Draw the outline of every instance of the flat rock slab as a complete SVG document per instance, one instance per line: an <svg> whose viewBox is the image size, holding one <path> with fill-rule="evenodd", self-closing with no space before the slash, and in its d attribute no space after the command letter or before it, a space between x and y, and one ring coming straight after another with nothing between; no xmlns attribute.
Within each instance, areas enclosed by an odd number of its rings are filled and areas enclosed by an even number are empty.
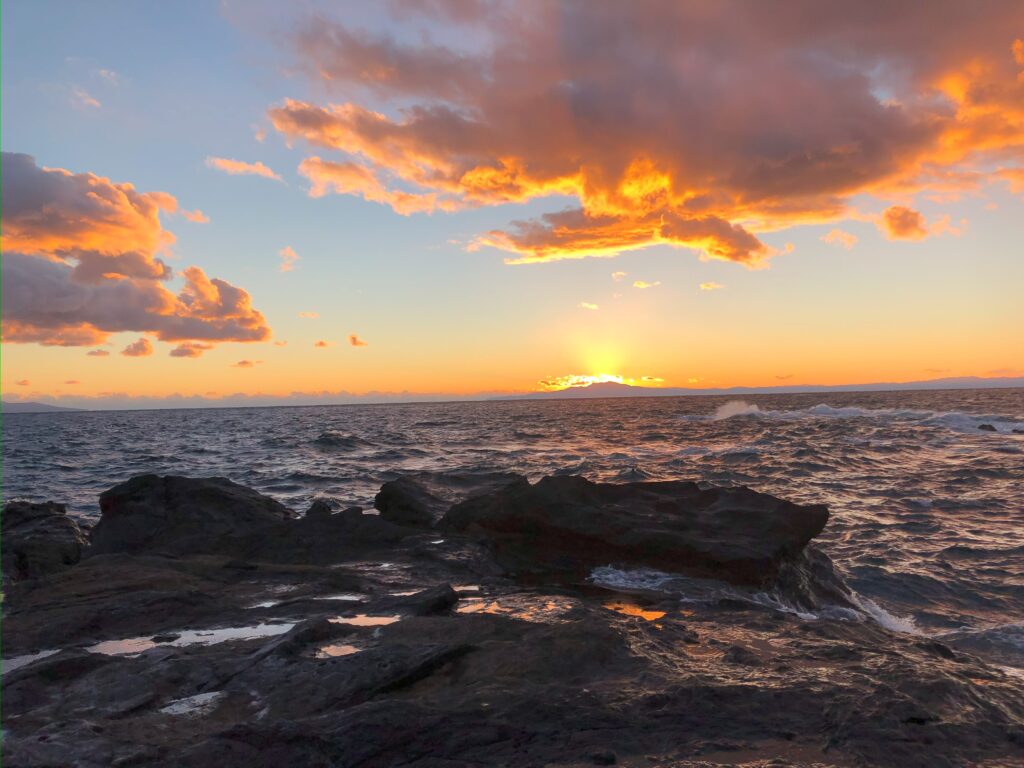
<svg viewBox="0 0 1024 768"><path fill-rule="evenodd" d="M547 477L533 485L524 481L452 506L440 523L441 529L480 537L490 545L497 560L507 569L521 576L561 573L578 575L607 564L648 567L749 585L770 584L784 562L793 560L826 525L830 513L824 505L800 505L742 487L701 489L696 483L679 481L599 484L577 476Z"/></svg>

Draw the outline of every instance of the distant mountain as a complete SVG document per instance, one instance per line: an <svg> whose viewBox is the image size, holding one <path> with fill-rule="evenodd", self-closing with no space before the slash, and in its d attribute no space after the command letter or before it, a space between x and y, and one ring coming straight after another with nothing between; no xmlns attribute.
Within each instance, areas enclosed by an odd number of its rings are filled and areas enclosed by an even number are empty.
<svg viewBox="0 0 1024 768"><path fill-rule="evenodd" d="M1011 388L1024 387L1024 377L1005 378L956 377L920 381L896 383L877 383L853 385L789 385L762 387L702 388L674 388L640 387L612 382L597 383L560 390L493 397L496 400L571 399L609 398L620 397L655 397L701 395L735 395L891 391L918 390Z"/></svg>
<svg viewBox="0 0 1024 768"><path fill-rule="evenodd" d="M5 414L26 413L63 412L82 411L83 409L64 407L34 402L10 402L4 401L0 403L0 411Z"/></svg>

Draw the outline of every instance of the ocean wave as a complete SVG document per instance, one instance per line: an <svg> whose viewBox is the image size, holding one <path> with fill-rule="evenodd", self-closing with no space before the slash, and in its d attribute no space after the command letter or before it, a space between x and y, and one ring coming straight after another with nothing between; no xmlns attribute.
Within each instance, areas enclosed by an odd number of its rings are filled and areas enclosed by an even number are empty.
<svg viewBox="0 0 1024 768"><path fill-rule="evenodd" d="M840 589L850 605L823 601L812 607L793 599L780 588L769 590L750 590L714 580L693 578L646 568L634 569L621 569L610 566L594 568L588 578L591 583L622 591L652 591L670 594L685 603L711 605L726 602L740 603L794 615L806 621L871 621L891 631L908 634L922 634L912 618L893 614L872 600L860 595L840 582L825 586L828 590Z"/></svg>
<svg viewBox="0 0 1024 768"><path fill-rule="evenodd" d="M317 438L312 441L314 445L322 449L351 451L365 448L372 447L373 443L353 435L329 430L321 433Z"/></svg>
<svg viewBox="0 0 1024 768"><path fill-rule="evenodd" d="M717 408L707 419L719 421L740 417L789 421L818 418L846 419L863 418L882 420L890 422L904 421L929 426L942 426L958 432L1000 434L1005 435L1024 436L1024 422L1005 415L991 414L979 414L954 411L947 412L916 409L874 409L856 406L836 407L821 403L805 409L787 411L765 410L756 405L740 400L731 400Z"/></svg>

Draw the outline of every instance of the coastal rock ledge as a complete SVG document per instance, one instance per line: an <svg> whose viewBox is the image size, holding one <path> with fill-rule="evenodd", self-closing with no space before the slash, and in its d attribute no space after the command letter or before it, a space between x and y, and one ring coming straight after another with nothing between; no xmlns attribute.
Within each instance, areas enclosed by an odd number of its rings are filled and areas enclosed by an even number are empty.
<svg viewBox="0 0 1024 768"><path fill-rule="evenodd" d="M454 505L439 523L442 530L484 538L500 565L520 576L555 574L580 575L605 564L651 567L688 575L756 586L774 581L782 564L795 559L824 528L830 515L825 505L800 505L742 487L703 489L695 483L678 481L615 484L595 483L579 476L552 476L532 485L523 481Z"/></svg>

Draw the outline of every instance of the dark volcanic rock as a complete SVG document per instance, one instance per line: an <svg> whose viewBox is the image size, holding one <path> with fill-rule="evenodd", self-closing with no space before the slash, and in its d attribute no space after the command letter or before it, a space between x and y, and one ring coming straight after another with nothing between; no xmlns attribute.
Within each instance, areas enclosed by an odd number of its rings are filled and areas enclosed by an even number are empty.
<svg viewBox="0 0 1024 768"><path fill-rule="evenodd" d="M524 480L521 476L511 473L500 472L490 473L442 473L424 472L411 475L405 475L384 484L375 498L375 508L379 510L382 518L401 525L424 527L432 526L454 504L469 498L489 493Z"/></svg>
<svg viewBox="0 0 1024 768"><path fill-rule="evenodd" d="M781 564L798 556L809 541L821 532L829 517L825 505L799 505L742 487L702 489L692 482L647 482L623 484L596 484L579 476L546 477L533 486L524 480L510 487L454 505L439 524L444 529L482 537L488 541L499 563L519 575L558 573L579 574L608 563L650 567L757 586L773 580Z"/></svg>
<svg viewBox="0 0 1024 768"><path fill-rule="evenodd" d="M87 542L75 521L67 516L65 506L54 502L33 503L25 501L12 501L4 506L2 513L2 527L3 547L2 568L4 581L11 581L41 576L61 570L78 562Z"/></svg>
<svg viewBox="0 0 1024 768"><path fill-rule="evenodd" d="M141 475L110 489L100 496L101 520L93 530L91 554L157 552L180 555L217 553L223 551L222 540L240 537L278 524L293 517L294 513L273 499L224 478L191 478L176 476Z"/></svg>

